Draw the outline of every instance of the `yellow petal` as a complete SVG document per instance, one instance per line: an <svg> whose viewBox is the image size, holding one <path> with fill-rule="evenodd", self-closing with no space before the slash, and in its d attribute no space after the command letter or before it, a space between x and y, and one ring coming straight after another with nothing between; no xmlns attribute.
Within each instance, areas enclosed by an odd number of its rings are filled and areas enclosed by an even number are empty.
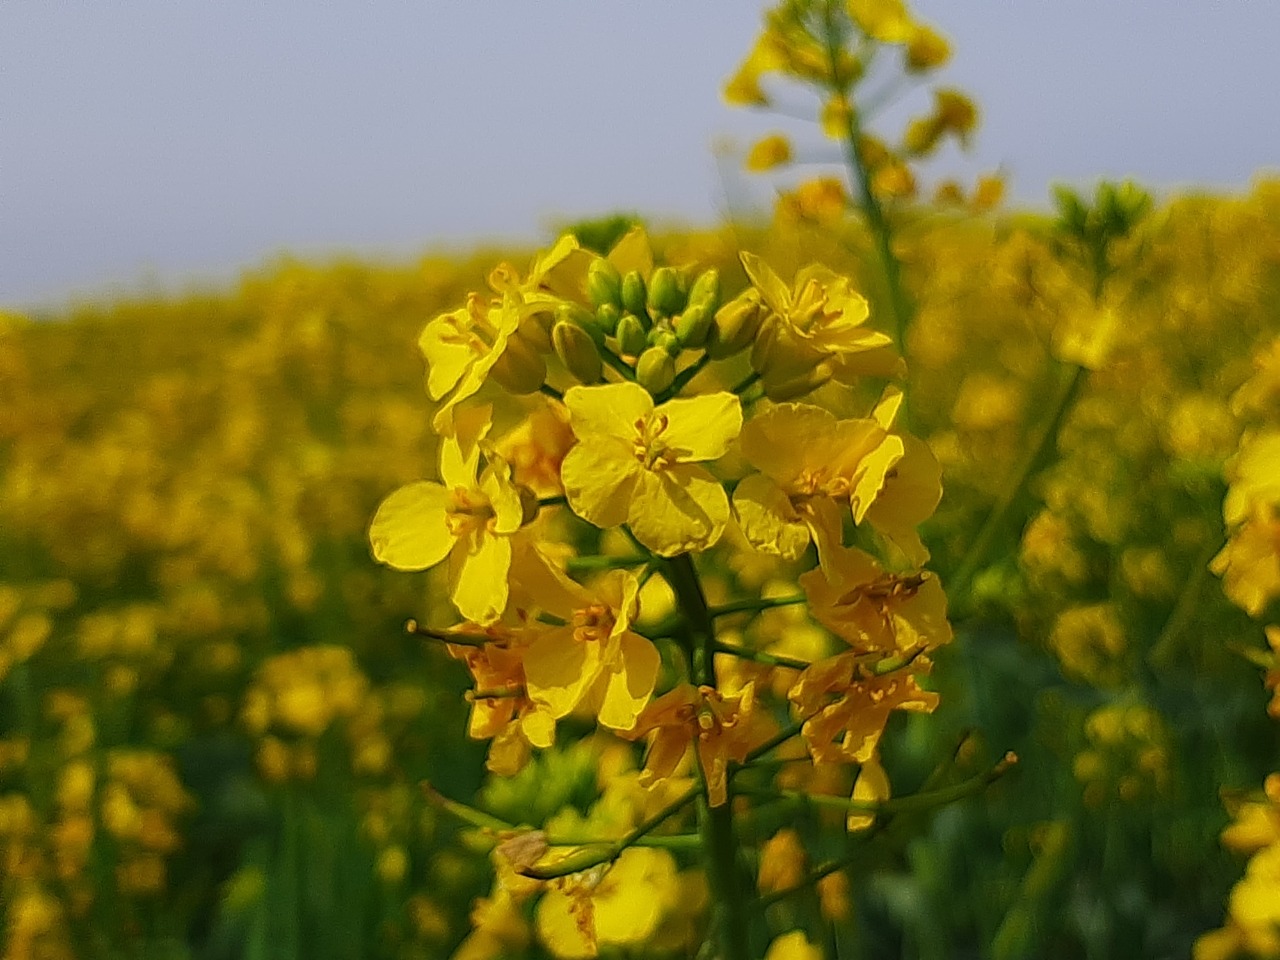
<svg viewBox="0 0 1280 960"><path fill-rule="evenodd" d="M819 948L809 943L803 931L795 930L778 937L771 943L765 956L764 960L823 960L823 954Z"/></svg>
<svg viewBox="0 0 1280 960"><path fill-rule="evenodd" d="M598 716L599 722L606 727L622 730L631 729L653 693L662 659L651 641L629 631L620 637L620 651L617 662L610 666Z"/></svg>
<svg viewBox="0 0 1280 960"><path fill-rule="evenodd" d="M725 454L742 429L743 418L740 400L735 394L723 392L671 400L661 406L656 412L668 416L669 422L662 436L663 442L678 452L677 462L708 461L717 459Z"/></svg>
<svg viewBox="0 0 1280 960"><path fill-rule="evenodd" d="M631 441L637 436L636 421L646 418L654 409L653 397L643 387L631 382L594 386L576 386L565 392L564 401L570 413L570 427L581 442L598 437L611 437Z"/></svg>
<svg viewBox="0 0 1280 960"><path fill-rule="evenodd" d="M427 375L427 390L431 400L438 400L455 387L476 355L472 346L457 336L456 332L458 327L470 324L470 314L467 306L439 316L426 324L419 338L419 347L428 364Z"/></svg>
<svg viewBox="0 0 1280 960"><path fill-rule="evenodd" d="M743 250L739 256L744 269L753 285L759 290L766 304L777 313L784 314L788 311L791 301L790 291L777 275L761 257Z"/></svg>
<svg viewBox="0 0 1280 960"><path fill-rule="evenodd" d="M809 529L784 492L776 483L764 474L753 474L740 482L733 494L733 508L744 535L756 549L791 560L798 559L810 542Z"/></svg>
<svg viewBox="0 0 1280 960"><path fill-rule="evenodd" d="M622 275L633 270L638 271L647 281L653 270L654 264L650 242L646 232L642 226L636 226L627 232L612 248L607 258Z"/></svg>
<svg viewBox="0 0 1280 960"><path fill-rule="evenodd" d="M526 652L524 660L525 677L530 698L545 706L553 717L558 719L568 715L577 705L600 671L599 643L574 640L571 628L551 629L533 643Z"/></svg>
<svg viewBox="0 0 1280 960"><path fill-rule="evenodd" d="M553 745L555 734L555 719L549 711L535 708L524 715L520 721L520 729L530 744L541 749L545 749Z"/></svg>
<svg viewBox="0 0 1280 960"><path fill-rule="evenodd" d="M855 523L861 523L885 483L888 473L901 458L905 449L902 439L895 435L887 435L876 449L867 456L862 458L858 475L850 495L850 504Z"/></svg>
<svg viewBox="0 0 1280 960"><path fill-rule="evenodd" d="M597 936L602 943L635 944L648 940L656 930L662 911L662 895L676 880L676 868L670 852L650 848L632 847L624 851L610 870L605 894L595 897L595 925Z"/></svg>
<svg viewBox="0 0 1280 960"><path fill-rule="evenodd" d="M475 531L469 550L455 550L451 560L453 585L451 598L463 617L477 624L486 625L498 620L506 606L508 595L508 577L512 554L510 538L502 536L494 536L482 531Z"/></svg>
<svg viewBox="0 0 1280 960"><path fill-rule="evenodd" d="M396 490L382 501L374 515L369 534L374 558L396 569L409 571L424 570L438 563L448 555L455 542L447 524L447 508L450 502L450 492L438 483L419 481Z"/></svg>
<svg viewBox="0 0 1280 960"><path fill-rule="evenodd" d="M837 419L829 411L809 404L786 403L779 404L752 418L741 431L740 446L742 453L749 463L784 486L796 478L808 464L806 454L816 446L825 444L836 427Z"/></svg>
<svg viewBox="0 0 1280 960"><path fill-rule="evenodd" d="M878 803L887 800L890 795L890 785L885 771L876 758L863 763L853 790L852 799L859 802ZM846 825L850 831L865 829L873 824L875 819L875 814L850 812Z"/></svg>
<svg viewBox="0 0 1280 960"><path fill-rule="evenodd" d="M678 464L660 472L639 470L626 518L636 539L661 556L672 556L685 552L705 550L718 540L729 518L729 502L721 484L703 468L690 464Z"/></svg>
<svg viewBox="0 0 1280 960"><path fill-rule="evenodd" d="M524 513L519 492L515 485L510 481L511 468L505 461L492 455L489 464L479 482L480 489L488 498L495 513L493 532L500 535L509 535L521 527Z"/></svg>
<svg viewBox="0 0 1280 960"><path fill-rule="evenodd" d="M607 436L575 445L566 455L561 466L561 478L568 504L577 515L602 528L614 527L626 521L636 481L645 471L635 458L632 448L622 441Z"/></svg>

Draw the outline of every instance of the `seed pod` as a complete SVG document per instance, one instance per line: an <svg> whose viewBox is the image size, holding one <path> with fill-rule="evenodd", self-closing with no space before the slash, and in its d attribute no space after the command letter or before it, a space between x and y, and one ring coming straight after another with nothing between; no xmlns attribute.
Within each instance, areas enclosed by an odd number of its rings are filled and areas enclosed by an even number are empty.
<svg viewBox="0 0 1280 960"><path fill-rule="evenodd" d="M705 306L709 315L714 315L720 305L721 290L718 270L711 268L700 274L692 286L688 296L688 303L690 307L697 305Z"/></svg>
<svg viewBox="0 0 1280 960"><path fill-rule="evenodd" d="M625 355L636 356L642 352L647 347L647 338L645 329L638 317L630 313L625 313L619 320L616 330L616 336L620 352Z"/></svg>
<svg viewBox="0 0 1280 960"><path fill-rule="evenodd" d="M598 348L590 335L586 330L574 323L562 320L553 328L552 339L556 354L568 370L579 382L589 385L597 383L602 376L602 363Z"/></svg>
<svg viewBox="0 0 1280 960"><path fill-rule="evenodd" d="M622 305L626 311L636 315L646 315L646 300L647 294L645 282L639 271L633 270L623 276L620 291L620 297Z"/></svg>
<svg viewBox="0 0 1280 960"><path fill-rule="evenodd" d="M587 274L587 291L592 304L597 307L608 305L621 306L621 276L615 266L607 259L596 259L591 262Z"/></svg>
<svg viewBox="0 0 1280 960"><path fill-rule="evenodd" d="M705 347L708 354L714 359L723 359L741 351L753 342L767 308L764 304L757 290L750 288L721 307L716 313Z"/></svg>
<svg viewBox="0 0 1280 960"><path fill-rule="evenodd" d="M636 380L652 395L657 395L671 385L675 377L675 363L673 358L666 350L659 346L652 346L645 350L640 356L636 366Z"/></svg>
<svg viewBox="0 0 1280 960"><path fill-rule="evenodd" d="M654 270L649 280L647 302L650 314L654 316L674 316L684 308L686 300L685 295L681 288L679 277L674 269L664 266Z"/></svg>
<svg viewBox="0 0 1280 960"><path fill-rule="evenodd" d="M510 393L518 395L530 394L538 391L545 381L546 373L546 364L541 355L522 337L512 335L501 355L490 370L490 377Z"/></svg>
<svg viewBox="0 0 1280 960"><path fill-rule="evenodd" d="M714 319L714 312L707 302L692 302L674 322L674 330L684 347L701 348L706 344Z"/></svg>

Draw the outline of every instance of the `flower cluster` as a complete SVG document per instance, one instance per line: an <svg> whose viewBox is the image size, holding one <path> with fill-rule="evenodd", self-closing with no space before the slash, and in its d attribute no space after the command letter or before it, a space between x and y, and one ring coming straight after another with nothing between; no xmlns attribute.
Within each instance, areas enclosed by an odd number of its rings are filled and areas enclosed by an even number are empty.
<svg viewBox="0 0 1280 960"><path fill-rule="evenodd" d="M463 621L436 627L412 621L411 632L443 642L472 674L470 735L491 740L490 770L513 776L571 720L647 746L638 786L661 790L692 772L712 816L727 816L735 772L799 734L814 770L852 765L858 771L847 818L850 829L867 828L891 789L878 755L881 736L893 710L932 711L938 699L917 680L929 669L929 653L951 638L944 595L916 529L940 501L940 471L928 448L899 424L902 390L891 386L859 416L846 412L848 387L902 372L890 338L870 327L868 305L845 278L814 264L786 283L758 256L742 253L743 290L725 299L718 271L659 263L643 230L636 227L604 253L591 252L568 234L535 260L525 278L506 264L490 274L491 295L469 294L466 307L429 321L420 340L440 439L437 480L411 482L383 499L369 529L375 558L402 571L447 566L449 596ZM659 854L622 845L594 859L589 846L529 842L503 848L529 877L578 877L543 896L538 914L541 933L560 957L587 956L597 942L629 943L652 928L612 929L612 899L673 869ZM806 605L815 628L833 643L811 661L779 660L748 643L728 644L733 614L761 612L782 603ZM727 556L745 550L799 584L785 600L741 595L710 604ZM738 665L764 669L748 678ZM660 818L673 817L688 795Z"/></svg>

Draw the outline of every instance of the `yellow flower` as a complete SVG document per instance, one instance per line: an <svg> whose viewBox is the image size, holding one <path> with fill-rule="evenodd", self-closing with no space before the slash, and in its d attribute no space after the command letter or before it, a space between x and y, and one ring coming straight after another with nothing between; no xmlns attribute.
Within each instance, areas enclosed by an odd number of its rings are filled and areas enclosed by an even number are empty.
<svg viewBox="0 0 1280 960"><path fill-rule="evenodd" d="M848 11L855 24L873 39L883 43L894 44L907 43L913 39L916 28L902 0L847 0Z"/></svg>
<svg viewBox="0 0 1280 960"><path fill-rule="evenodd" d="M823 960L823 955L819 948L809 943L803 931L795 930L775 938L771 943L766 953L764 960Z"/></svg>
<svg viewBox="0 0 1280 960"><path fill-rule="evenodd" d="M674 904L674 891L678 890L676 864L669 851L630 846L613 863L561 881L541 898L536 912L536 925L540 940L556 957L571 960L596 956L599 945L639 945L647 942L656 930L663 916Z"/></svg>
<svg viewBox="0 0 1280 960"><path fill-rule="evenodd" d="M865 512L866 519L900 551L909 566L918 567L928 561L930 555L917 531L917 526L932 515L942 497L941 467L927 443L911 435L896 437L902 444L902 455L886 474L883 487L871 501ZM902 390L890 387L871 415L886 431L892 428L902 401Z"/></svg>
<svg viewBox="0 0 1280 960"><path fill-rule="evenodd" d="M747 156L745 163L746 170L759 173L792 163L793 155L791 144L787 137L781 134L770 134L753 145Z"/></svg>
<svg viewBox="0 0 1280 960"><path fill-rule="evenodd" d="M751 362L761 374L766 390L773 399L787 399L780 394L794 382L824 369L829 377L848 384L860 375L893 376L900 372L901 361L894 350L890 338L864 326L870 312L866 299L849 288L849 280L817 264L803 268L796 276L794 290L788 288L761 258L745 251L739 255L746 273L770 311L756 339Z"/></svg>
<svg viewBox="0 0 1280 960"><path fill-rule="evenodd" d="M531 560L520 564L519 583L540 609L564 621L563 626L546 626L524 654L524 668L529 698L545 706L553 719L564 718L585 699L603 726L623 730L631 728L653 692L662 660L652 642L629 629L638 609L639 584L633 573L615 569L600 579L592 592L574 582L536 550L530 550Z"/></svg>
<svg viewBox="0 0 1280 960"><path fill-rule="evenodd" d="M873 557L855 548L841 547L831 553L826 569L817 568L800 576L799 582L809 599L812 617L861 652L879 652L891 655L936 647L950 641L952 634L946 615L946 597L937 578L926 571L903 575L885 572Z"/></svg>
<svg viewBox="0 0 1280 960"><path fill-rule="evenodd" d="M477 408L460 417L458 434L443 439L440 449L440 482L418 481L393 492L380 503L368 533L375 559L396 569L410 571L426 570L450 556L451 598L466 619L482 624L494 622L506 607L512 550L511 536L520 529L525 515L520 493L510 479L510 469L504 461L491 453L483 472L479 472L480 440L489 432L488 408Z"/></svg>
<svg viewBox="0 0 1280 960"><path fill-rule="evenodd" d="M714 688L682 684L650 703L637 720L635 727L621 735L633 740L652 733L645 760L645 767L639 782L644 787L674 775L691 743L696 744L698 760L704 775L710 806L720 806L727 802L728 763L744 761L758 735L754 712L754 683L748 683L735 696L726 696Z"/></svg>
<svg viewBox="0 0 1280 960"><path fill-rule="evenodd" d="M813 536L821 558L841 542L842 522L833 504L849 504L855 523L862 521L884 484L887 474L903 454L902 439L888 435L874 419L839 420L827 410L807 404L779 404L751 420L742 431L740 446L746 460L761 471L742 480L734 491L733 506L744 534L756 548L794 560L802 553Z"/></svg>
<svg viewBox="0 0 1280 960"><path fill-rule="evenodd" d="M1254 617L1261 617L1273 600L1280 595L1280 506L1273 504L1257 504L1246 520L1235 529L1227 543L1211 562L1210 571L1223 578L1223 590L1233 602Z"/></svg>
<svg viewBox="0 0 1280 960"><path fill-rule="evenodd" d="M502 356L519 323L519 314L487 304L480 295L471 294L464 307L440 315L426 325L419 339L419 347L428 365L426 384L430 399L444 401L433 417L433 427L438 433L447 434L453 431L452 411L457 404L475 394L484 383L493 367Z"/></svg>
<svg viewBox="0 0 1280 960"><path fill-rule="evenodd" d="M720 482L697 463L721 458L742 427L742 412L738 397L726 392L669 401L655 408L651 394L634 383L571 388L564 397L577 443L565 457L560 471L569 507L580 516L603 529L626 523L639 541L663 557L710 547L719 539L729 518L729 502Z"/></svg>

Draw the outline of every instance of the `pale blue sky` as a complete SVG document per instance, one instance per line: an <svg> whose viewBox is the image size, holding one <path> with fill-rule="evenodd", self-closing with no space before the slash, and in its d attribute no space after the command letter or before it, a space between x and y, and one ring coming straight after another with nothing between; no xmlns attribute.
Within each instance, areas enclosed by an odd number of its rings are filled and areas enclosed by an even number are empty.
<svg viewBox="0 0 1280 960"><path fill-rule="evenodd" d="M491 238L543 239L554 221L629 207L665 220L710 223L746 188L765 198L768 188L717 167L711 144L725 137L744 144L769 129L803 127L723 106L718 91L757 33L762 7L744 0L386 0L380 3L301 0L0 0L0 304L50 305L75 296L223 281L283 250L316 257L340 252L407 257L424 249ZM1280 4L1274 0L916 0L915 8L952 38L957 57L942 77L976 95L985 121L970 158L944 157L944 169L968 172L1003 164L1019 202L1042 203L1052 182L1132 175L1163 190L1189 184L1243 190L1256 170L1280 165L1280 125L1274 101L1280 88Z"/></svg>

